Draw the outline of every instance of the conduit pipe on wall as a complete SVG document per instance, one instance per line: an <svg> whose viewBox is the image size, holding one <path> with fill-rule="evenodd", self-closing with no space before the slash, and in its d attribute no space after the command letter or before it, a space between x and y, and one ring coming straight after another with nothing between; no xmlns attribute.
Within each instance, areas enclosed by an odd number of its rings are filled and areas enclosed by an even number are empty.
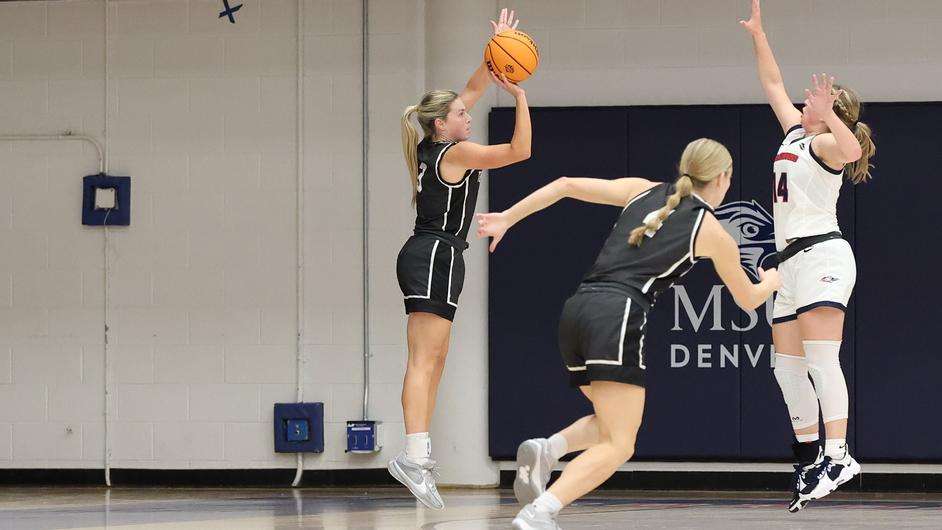
<svg viewBox="0 0 942 530"><path fill-rule="evenodd" d="M362 65L361 70L362 82L362 199L363 281L363 391L362 420L369 420L371 338L370 337L370 291L369 268L369 229L370 225L369 206L369 166L368 162L369 152L369 18L369 0L362 0Z"/></svg>
<svg viewBox="0 0 942 530"><path fill-rule="evenodd" d="M297 0L297 85L296 94L297 98L296 127L296 237L297 259L296 282L297 321L296 350L296 402L303 402L303 375L306 362L304 351L304 245L304 193L303 170L304 110L304 0ZM299 452L296 456L296 474L291 486L296 487L301 483L304 467L304 454Z"/></svg>
<svg viewBox="0 0 942 530"><path fill-rule="evenodd" d="M103 334L104 382L105 386L104 391L104 456L105 484L110 487L112 485L110 473L111 467L111 431L110 426L111 418L110 414L113 392L112 371L109 344L110 316L110 264L109 233L108 226L104 224L103 237L103 309L104 317ZM109 50L110 40L110 0L104 0L104 119L103 136L104 140L103 159L103 173L107 174L109 167L108 147L109 143L110 97L110 55Z"/></svg>

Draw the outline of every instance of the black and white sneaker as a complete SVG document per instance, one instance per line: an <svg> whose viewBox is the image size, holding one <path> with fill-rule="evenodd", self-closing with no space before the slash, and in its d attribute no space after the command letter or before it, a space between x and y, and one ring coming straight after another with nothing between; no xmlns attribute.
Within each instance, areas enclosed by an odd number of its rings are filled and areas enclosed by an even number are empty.
<svg viewBox="0 0 942 530"><path fill-rule="evenodd" d="M819 445L815 441L806 443L797 443L793 445L793 450L799 463L794 466L794 472L791 485L792 499L788 506L789 513L795 513L803 509L812 498L810 494L817 486L819 482L818 478L821 472L820 466L824 461L823 455Z"/></svg>
<svg viewBox="0 0 942 530"><path fill-rule="evenodd" d="M794 467L795 471L793 476L792 487L792 499L788 507L789 513L795 513L803 509L812 498L808 495L817 486L818 482L817 477L818 473L817 468L814 464L808 466L797 464Z"/></svg>
<svg viewBox="0 0 942 530"><path fill-rule="evenodd" d="M848 450L842 459L836 460L829 457L825 457L825 461L821 467L824 467L819 472L817 484L807 495L812 499L820 499L830 494L843 484L849 481L861 472L861 465L852 457Z"/></svg>

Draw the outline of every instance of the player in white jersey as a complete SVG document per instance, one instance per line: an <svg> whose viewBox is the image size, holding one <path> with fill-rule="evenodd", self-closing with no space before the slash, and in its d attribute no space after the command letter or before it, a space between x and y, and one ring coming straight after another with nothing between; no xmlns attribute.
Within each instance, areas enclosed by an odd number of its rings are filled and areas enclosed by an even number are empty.
<svg viewBox="0 0 942 530"><path fill-rule="evenodd" d="M870 158L875 152L870 128L860 121L861 102L854 92L833 84L834 79L824 74L812 76L813 88L806 91L805 107L800 112L788 97L780 72L762 26L759 0L753 0L751 19L740 22L753 38L761 84L786 136L774 161L773 203L775 236L782 284L774 303L772 333L776 352L774 373L784 397L796 439L793 447L797 461L789 512L798 512L808 501L823 497L859 473L860 467L847 450L846 435L849 403L846 384L839 360L845 310L856 280L856 266L852 250L841 235L836 216L836 202L845 176L855 184L869 180ZM822 453L819 438L819 403L827 436Z"/></svg>

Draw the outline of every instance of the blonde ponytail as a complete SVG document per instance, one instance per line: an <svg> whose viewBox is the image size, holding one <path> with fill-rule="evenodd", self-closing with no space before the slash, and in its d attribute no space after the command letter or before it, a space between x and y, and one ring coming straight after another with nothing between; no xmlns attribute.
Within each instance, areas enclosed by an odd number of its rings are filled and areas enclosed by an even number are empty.
<svg viewBox="0 0 942 530"><path fill-rule="evenodd" d="M869 169L873 167L869 160L876 154L876 147L872 139L874 131L865 123L859 121L862 111L862 103L858 94L851 89L840 85L834 85L834 89L842 92L834 104L835 112L854 134L858 141L862 150L861 159L845 165L847 178L857 184L867 182L871 177Z"/></svg>
<svg viewBox="0 0 942 530"><path fill-rule="evenodd" d="M675 183L674 193L669 196L664 207L656 211L656 214L647 216L644 224L632 230L629 237L629 245L640 246L648 233L652 234L658 230L683 199L693 194L695 187L700 187L712 181L720 175L732 171L732 158L728 150L720 143L712 139L702 138L693 141L688 144L683 152L679 165L680 176Z"/></svg>
<svg viewBox="0 0 942 530"><path fill-rule="evenodd" d="M419 135L415 128L411 122L411 118L416 114L418 106L413 105L406 108L401 119L401 134L403 154L410 178L412 189L412 204L415 206L418 187L418 157L416 147L419 142Z"/></svg>
<svg viewBox="0 0 942 530"><path fill-rule="evenodd" d="M419 104L410 106L404 110L401 120L401 133L403 154L409 175L412 188L412 204L415 206L419 189L419 172L417 146L420 142L419 134L410 119L415 116L423 131L425 138L435 135L435 119L446 120L451 109L451 104L458 98L458 94L452 91L433 90L424 94Z"/></svg>
<svg viewBox="0 0 942 530"><path fill-rule="evenodd" d="M871 179L870 170L874 165L870 164L870 159L876 154L876 147L872 139L872 129L865 123L859 121L852 130L861 146L862 152L860 159L848 165L850 170L848 177L854 184L865 183Z"/></svg>

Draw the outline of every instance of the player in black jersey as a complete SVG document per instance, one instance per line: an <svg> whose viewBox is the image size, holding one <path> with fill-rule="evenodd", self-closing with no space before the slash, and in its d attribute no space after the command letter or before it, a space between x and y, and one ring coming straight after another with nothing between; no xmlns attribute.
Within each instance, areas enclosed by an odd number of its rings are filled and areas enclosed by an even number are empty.
<svg viewBox="0 0 942 530"><path fill-rule="evenodd" d="M397 275L408 315L407 334L409 357L403 385L402 401L406 435L405 450L388 463L389 472L429 508L442 509L443 503L435 485L429 428L449 343L452 322L463 285L465 272L463 252L468 246L466 238L473 216L481 170L502 167L527 159L530 155L531 131L528 107L524 90L502 77L495 77L482 62L461 93L437 90L426 93L419 104L408 107L402 116L402 144L417 213L414 234L402 247L397 260ZM471 135L470 111L487 87L489 77L498 86L514 97L516 104L516 123L512 142L498 145L483 145L468 141ZM495 34L515 28L514 14L503 9L498 23L492 21ZM410 121L415 116L423 131L422 139Z"/></svg>
<svg viewBox="0 0 942 530"><path fill-rule="evenodd" d="M508 229L522 219L566 197L624 208L596 261L562 311L559 328L560 349L573 386L579 387L592 403L596 414L582 418L548 439L527 440L519 447L514 491L523 508L513 523L517 529L558 528L555 519L560 509L599 486L633 455L636 435L641 422L645 396L644 382L645 366L644 338L648 313L658 294L677 282L700 259L710 259L739 306L751 310L764 303L780 284L777 270L760 271L761 283L753 284L742 270L738 245L713 215L713 208L721 204L731 182L732 160L727 148L712 139L699 139L688 144L678 165L681 175L674 184L652 182L641 178L601 179L563 177L540 189L502 213L478 214L478 237L493 237L489 250L494 251ZM585 451L565 467L563 474L548 491L545 487L551 471L561 456L573 451Z"/></svg>

